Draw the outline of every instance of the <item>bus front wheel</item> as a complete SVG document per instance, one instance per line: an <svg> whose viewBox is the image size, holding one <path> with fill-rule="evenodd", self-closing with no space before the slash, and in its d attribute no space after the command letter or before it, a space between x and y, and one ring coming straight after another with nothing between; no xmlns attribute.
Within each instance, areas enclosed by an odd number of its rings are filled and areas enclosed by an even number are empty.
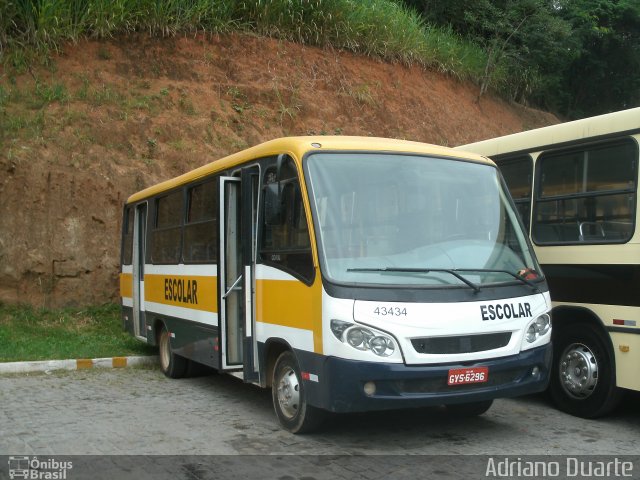
<svg viewBox="0 0 640 480"><path fill-rule="evenodd" d="M170 334L167 328L163 325L158 338L160 366L165 376L172 378L180 378L185 375L188 365L188 360L174 353L171 346L170 338Z"/></svg>
<svg viewBox="0 0 640 480"><path fill-rule="evenodd" d="M615 408L621 397L621 390L615 386L615 360L613 354L608 349L604 339L595 328L587 324L573 324L567 327L559 329L554 340L554 355L550 388L551 397L559 409L573 415L584 418L595 418L605 415Z"/></svg>
<svg viewBox="0 0 640 480"><path fill-rule="evenodd" d="M274 367L272 382L272 395L275 412L281 425L287 430L293 433L307 433L317 429L324 419L324 412L319 409L308 404L304 386L297 361L292 352L286 350L278 358Z"/></svg>

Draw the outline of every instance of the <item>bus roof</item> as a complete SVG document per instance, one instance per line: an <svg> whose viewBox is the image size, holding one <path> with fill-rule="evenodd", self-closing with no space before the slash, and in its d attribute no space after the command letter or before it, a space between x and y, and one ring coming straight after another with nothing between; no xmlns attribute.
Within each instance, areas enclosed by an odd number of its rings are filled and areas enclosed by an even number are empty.
<svg viewBox="0 0 640 480"><path fill-rule="evenodd" d="M182 175L155 185L134 194L128 198L127 203L133 203L197 180L210 174L230 168L251 160L281 154L289 154L298 162L303 158L304 154L310 151L373 151L423 154L459 158L480 163L493 164L492 161L476 154L456 151L450 148L418 142L372 137L326 136L302 136L298 137L285 137L269 141L212 162Z"/></svg>
<svg viewBox="0 0 640 480"><path fill-rule="evenodd" d="M508 154L540 151L552 147L568 146L575 141L583 141L587 139L597 140L614 134L618 136L631 134L640 132L640 107L545 127L455 147L458 150L469 150L490 157Z"/></svg>

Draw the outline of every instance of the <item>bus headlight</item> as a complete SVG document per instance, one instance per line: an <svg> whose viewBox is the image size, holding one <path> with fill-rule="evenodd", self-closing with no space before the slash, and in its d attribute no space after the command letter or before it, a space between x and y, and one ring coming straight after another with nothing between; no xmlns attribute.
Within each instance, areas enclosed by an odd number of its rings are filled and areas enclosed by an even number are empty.
<svg viewBox="0 0 640 480"><path fill-rule="evenodd" d="M379 356L384 357L391 356L395 351L395 343L391 337L379 332L375 332L371 329L340 320L331 320L330 324L331 330L338 340L349 345L357 350L366 351L370 351Z"/></svg>
<svg viewBox="0 0 640 480"><path fill-rule="evenodd" d="M536 320L529 324L525 333L525 338L528 343L532 343L549 332L551 328L551 320L549 314L544 314L534 319Z"/></svg>
<svg viewBox="0 0 640 480"><path fill-rule="evenodd" d="M339 320L331 320L330 327L335 336L340 340L343 341L343 333L348 327L352 325L351 323Z"/></svg>
<svg viewBox="0 0 640 480"><path fill-rule="evenodd" d="M395 350L395 346L393 341L389 338L385 336L379 335L370 340L369 344L372 351L376 354L384 357L392 355Z"/></svg>
<svg viewBox="0 0 640 480"><path fill-rule="evenodd" d="M526 332L525 337L528 343L532 343L536 340L537 336L535 327L535 323L531 323L533 324L530 324Z"/></svg>
<svg viewBox="0 0 640 480"><path fill-rule="evenodd" d="M549 331L551 327L550 317L548 314L544 314L537 318L535 323L537 332L539 336L545 335Z"/></svg>
<svg viewBox="0 0 640 480"><path fill-rule="evenodd" d="M367 350L369 343L371 338L373 338L373 333L367 329L362 328L358 327L351 327L346 332L346 339L348 344L357 349L362 350Z"/></svg>

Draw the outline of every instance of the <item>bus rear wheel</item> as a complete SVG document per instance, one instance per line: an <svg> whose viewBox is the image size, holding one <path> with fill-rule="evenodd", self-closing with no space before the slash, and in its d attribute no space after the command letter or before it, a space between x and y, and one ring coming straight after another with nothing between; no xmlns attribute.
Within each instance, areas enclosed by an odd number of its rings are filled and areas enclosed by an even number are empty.
<svg viewBox="0 0 640 480"><path fill-rule="evenodd" d="M317 429L321 424L324 418L324 411L308 404L305 391L298 364L292 352L286 350L278 358L274 366L272 382L272 395L274 408L280 424L287 430L293 433L308 433Z"/></svg>
<svg viewBox="0 0 640 480"><path fill-rule="evenodd" d="M558 330L554 342L554 355L550 388L550 394L554 402L559 409L573 415L584 418L595 418L605 415L615 408L623 393L615 384L615 361L603 338L593 326L586 324L573 324Z"/></svg>
<svg viewBox="0 0 640 480"><path fill-rule="evenodd" d="M171 346L170 338L170 334L167 328L163 325L158 338L160 365L161 369L165 376L172 378L180 378L185 375L188 365L188 360L174 353Z"/></svg>

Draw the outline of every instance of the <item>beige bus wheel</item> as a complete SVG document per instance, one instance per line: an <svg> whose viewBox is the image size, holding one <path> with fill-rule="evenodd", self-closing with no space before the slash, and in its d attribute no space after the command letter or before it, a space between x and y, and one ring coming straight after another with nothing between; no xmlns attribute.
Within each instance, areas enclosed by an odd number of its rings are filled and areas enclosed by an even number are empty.
<svg viewBox="0 0 640 480"><path fill-rule="evenodd" d="M188 360L174 353L171 346L170 335L165 325L163 325L158 338L160 365L162 371L168 378L180 378L184 376L188 365Z"/></svg>
<svg viewBox="0 0 640 480"><path fill-rule="evenodd" d="M621 390L616 387L615 374L615 360L602 335L597 329L588 324L573 323L558 328L553 339L554 355L550 384L550 395L559 409L576 416L586 418L594 418L608 414L618 403L621 397Z"/></svg>

